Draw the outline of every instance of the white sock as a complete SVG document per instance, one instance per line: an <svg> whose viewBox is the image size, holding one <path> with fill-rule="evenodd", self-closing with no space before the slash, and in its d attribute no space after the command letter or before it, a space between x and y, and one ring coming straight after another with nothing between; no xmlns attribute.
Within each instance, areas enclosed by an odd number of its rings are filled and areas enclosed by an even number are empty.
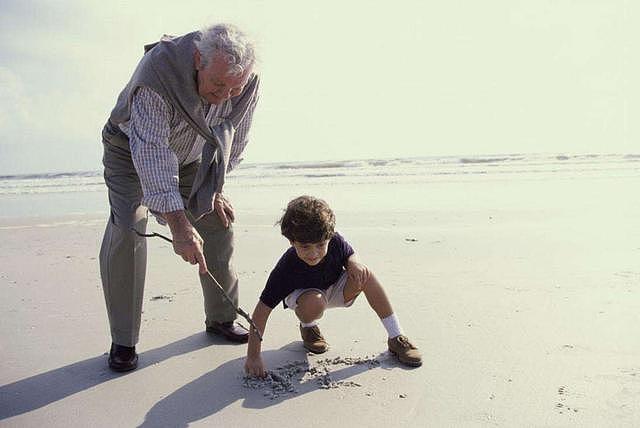
<svg viewBox="0 0 640 428"><path fill-rule="evenodd" d="M380 320L387 331L389 338L393 338L403 334L403 332L398 319L394 312L391 315Z"/></svg>
<svg viewBox="0 0 640 428"><path fill-rule="evenodd" d="M315 320L308 323L300 322L302 323L300 323L302 327L312 327L318 325L317 320Z"/></svg>

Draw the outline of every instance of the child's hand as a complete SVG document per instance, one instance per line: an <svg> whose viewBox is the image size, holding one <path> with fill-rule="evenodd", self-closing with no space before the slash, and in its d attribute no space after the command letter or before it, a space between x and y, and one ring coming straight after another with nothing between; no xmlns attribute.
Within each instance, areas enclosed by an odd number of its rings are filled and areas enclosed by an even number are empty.
<svg viewBox="0 0 640 428"><path fill-rule="evenodd" d="M264 364L260 356L255 357L247 357L244 367L245 373L250 376L255 376L261 378L266 377L266 372Z"/></svg>
<svg viewBox="0 0 640 428"><path fill-rule="evenodd" d="M353 281L359 286L363 286L369 279L371 274L369 270L366 265L350 260L347 267L347 273L349 277Z"/></svg>

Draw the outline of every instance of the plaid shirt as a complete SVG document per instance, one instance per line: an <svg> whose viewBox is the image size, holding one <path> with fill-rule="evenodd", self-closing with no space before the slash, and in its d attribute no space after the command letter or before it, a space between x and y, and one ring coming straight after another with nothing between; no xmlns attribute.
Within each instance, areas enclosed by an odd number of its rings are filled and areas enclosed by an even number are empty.
<svg viewBox="0 0 640 428"><path fill-rule="evenodd" d="M200 159L205 140L179 116L178 112L159 95L149 88L142 87L134 94L131 105L131 119L119 126L129 138L132 159L139 176L143 192L142 205L146 206L153 212L162 213L185 209L179 190L178 168ZM251 103L251 107L236 130L233 140L227 169L227 173L234 169L242 160L241 155L248 142L248 135L251 125L255 103ZM206 123L211 127L221 124L231 111L231 100L218 105L211 105L203 103L206 113Z"/></svg>

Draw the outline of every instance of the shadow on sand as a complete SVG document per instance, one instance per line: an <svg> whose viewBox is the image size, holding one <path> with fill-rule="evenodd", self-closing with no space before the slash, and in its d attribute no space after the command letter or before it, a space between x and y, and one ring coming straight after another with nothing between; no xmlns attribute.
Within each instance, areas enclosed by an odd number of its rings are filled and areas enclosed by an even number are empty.
<svg viewBox="0 0 640 428"><path fill-rule="evenodd" d="M101 355L8 384L0 386L0 420L15 416L35 410L79 392L127 374L113 373L107 366L107 355ZM221 346L227 345L235 346L221 339L213 337L205 333L197 333L164 346L141 353L138 371L173 357L192 352L212 345Z"/></svg>
<svg viewBox="0 0 640 428"><path fill-rule="evenodd" d="M242 407L259 409L268 407L319 389L315 380L292 381L297 392L272 399L266 398L261 390L246 388L242 385L244 358L237 358L223 364L180 388L158 402L149 410L140 426L145 427L167 426L186 427L189 423L211 416L238 400L243 400ZM24 379L0 387L0 420L30 412L100 384L127 375L112 372L107 367L105 354ZM236 346L222 339L214 338L204 333L198 333L164 346L141 353L138 371L171 358L210 346ZM290 343L278 350L268 350L261 353L268 368L275 368L293 361L308 362L306 352L299 341ZM337 383L370 369L366 364L341 367L331 371L331 379ZM381 354L378 358L385 362L381 368L398 367L394 364L387 365L388 358Z"/></svg>
<svg viewBox="0 0 640 428"><path fill-rule="evenodd" d="M243 387L242 383L244 358L238 358L223 364L182 387L155 404L147 413L144 421L139 427L155 427L159 426L186 427L191 423L208 417L218 412L238 400L242 400L242 406L246 408L260 409L279 404L289 399L320 389L315 380L292 380L296 392L273 399L265 398L262 390ZM269 350L261 352L263 359L268 368L275 368L293 361L301 361L308 362L306 352L299 341L289 344L278 350ZM347 366L331 371L331 379L337 382L342 381L369 370L369 366L365 364ZM381 354L378 358L386 360Z"/></svg>

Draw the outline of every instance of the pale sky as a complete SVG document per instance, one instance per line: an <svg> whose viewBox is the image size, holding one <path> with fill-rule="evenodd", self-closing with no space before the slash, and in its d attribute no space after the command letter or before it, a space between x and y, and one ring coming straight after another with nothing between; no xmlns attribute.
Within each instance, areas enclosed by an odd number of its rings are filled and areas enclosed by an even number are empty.
<svg viewBox="0 0 640 428"><path fill-rule="evenodd" d="M142 53L142 46L166 34L180 35L216 22L233 22L258 40L262 94L254 122L251 142L245 153L245 162L300 161L453 155L530 153L639 153L639 57L640 23L637 3L630 0L608 0L366 1L328 0L309 2L292 0L212 1L106 1L84 0L52 1L0 0L0 174L94 170L101 169L101 128Z"/></svg>

